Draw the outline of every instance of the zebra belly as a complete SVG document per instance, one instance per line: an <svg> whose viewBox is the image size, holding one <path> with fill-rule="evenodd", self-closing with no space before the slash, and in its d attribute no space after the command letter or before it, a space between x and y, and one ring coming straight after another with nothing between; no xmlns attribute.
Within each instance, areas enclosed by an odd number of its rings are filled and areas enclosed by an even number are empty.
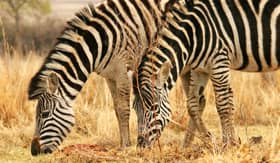
<svg viewBox="0 0 280 163"><path fill-rule="evenodd" d="M258 62L255 57L256 55L250 54L251 55L246 54L242 54L240 53L236 55L231 55L235 57L230 58L231 62L230 68L234 70L236 70L248 72L265 72L274 71L280 68L280 62L279 57L280 59L280 54L278 55L269 55L270 60L271 60L269 64L265 58L269 58L258 54L257 55L258 55L260 59ZM244 63L245 61L246 65ZM280 49L280 44L279 47Z"/></svg>
<svg viewBox="0 0 280 163"><path fill-rule="evenodd" d="M123 75L121 74L125 74L127 69L126 68L126 63L121 60L115 58L111 60L109 65L103 70L99 73L98 74L107 79L116 80L114 81L119 80L123 80L119 77Z"/></svg>

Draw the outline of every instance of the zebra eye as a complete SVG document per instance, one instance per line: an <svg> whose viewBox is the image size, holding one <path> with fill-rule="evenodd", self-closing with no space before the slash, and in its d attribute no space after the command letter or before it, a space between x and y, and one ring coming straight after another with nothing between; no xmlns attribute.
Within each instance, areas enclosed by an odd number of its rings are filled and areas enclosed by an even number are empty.
<svg viewBox="0 0 280 163"><path fill-rule="evenodd" d="M50 116L50 111L45 111L41 113L41 117L44 118L46 118Z"/></svg>
<svg viewBox="0 0 280 163"><path fill-rule="evenodd" d="M156 102L155 101L152 105L152 106L151 110L154 111L155 111L158 106L158 103Z"/></svg>

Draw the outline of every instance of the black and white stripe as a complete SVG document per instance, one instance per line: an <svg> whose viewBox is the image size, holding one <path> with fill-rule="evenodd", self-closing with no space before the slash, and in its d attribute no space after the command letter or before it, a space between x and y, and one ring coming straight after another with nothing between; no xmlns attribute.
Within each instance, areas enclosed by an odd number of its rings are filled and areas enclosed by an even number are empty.
<svg viewBox="0 0 280 163"><path fill-rule="evenodd" d="M213 83L216 99L217 109L221 120L223 135L223 139L225 143L238 143L233 126L233 114L234 110L233 101L233 95L229 80L230 76L229 70L233 69L242 71L255 72L273 71L280 67L280 0L232 0L186 0L186 6L180 10L173 10L169 17L167 18L166 27L161 30L159 38L156 42L157 44L148 54L143 57L138 70L138 74L135 80L138 87L135 92L136 96L141 97L137 99L143 101L136 110L144 109L147 112L152 112L151 97L156 97L156 101L165 101L165 105L158 105L158 110L163 110L170 111L167 98L168 92L174 85L178 77L182 79L185 92L188 97L188 109L191 119L188 129L192 131L196 128L204 136L208 138L210 135L202 121L201 117L205 104L205 99L203 93L204 88L207 82L210 78ZM150 144L151 137L154 137L154 133L159 135L164 126L163 124L157 132L144 132L141 140L139 144L143 146ZM187 132L185 142L186 146L193 138L193 134ZM146 128L152 128L152 124L149 123L150 119L146 118L145 121ZM169 116L162 116L158 120L164 123ZM168 70L164 73L160 72L163 68ZM158 86L163 88L158 90ZM164 83L160 85L156 83Z"/></svg>
<svg viewBox="0 0 280 163"><path fill-rule="evenodd" d="M67 26L62 33L54 47L50 52L41 68L32 79L29 88L29 99L41 99L42 103L39 100L38 108L45 107L50 110L56 110L59 112L64 112L61 110L69 110L73 116L72 108L73 102L91 73L95 72L106 78L108 84L112 94L117 117L119 124L121 140L121 146L126 146L130 144L129 131L129 116L130 112L129 105L129 82L127 74L127 67L133 67L137 59L142 55L144 51L153 41L164 19L163 17L171 7L177 0L107 0L96 7L89 5L76 14L75 18L69 21ZM37 116L37 124L36 128L41 131L36 132L35 137L32 143L32 154L52 152L63 140L66 136L68 132L47 132L55 129L45 126L56 126L53 128L62 129L65 122L60 121L60 126L56 120L57 116L53 112L47 122L44 117ZM57 136L55 143L47 145L43 143L54 139ZM49 94L56 99L42 100L46 98L45 93ZM52 78L56 78L55 91L53 91L53 87ZM66 125L66 130L70 132L71 126ZM41 133L42 128L46 130L43 137ZM43 110L37 109L39 116ZM44 150L40 148L43 144L46 146ZM62 107L62 103L70 107ZM50 74L53 74L50 79Z"/></svg>

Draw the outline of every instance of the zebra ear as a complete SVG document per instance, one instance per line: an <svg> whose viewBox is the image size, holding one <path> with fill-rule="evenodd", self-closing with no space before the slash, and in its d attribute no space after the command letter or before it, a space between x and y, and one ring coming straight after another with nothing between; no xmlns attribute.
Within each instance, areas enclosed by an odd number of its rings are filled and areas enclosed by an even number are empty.
<svg viewBox="0 0 280 163"><path fill-rule="evenodd" d="M171 71L172 65L168 62L164 62L166 63L163 63L160 69L160 70L156 76L156 78L155 83L157 87L162 88L164 84L167 80Z"/></svg>
<svg viewBox="0 0 280 163"><path fill-rule="evenodd" d="M57 90L59 86L59 80L56 74L55 73L51 73L47 78L47 92L51 94L54 94Z"/></svg>

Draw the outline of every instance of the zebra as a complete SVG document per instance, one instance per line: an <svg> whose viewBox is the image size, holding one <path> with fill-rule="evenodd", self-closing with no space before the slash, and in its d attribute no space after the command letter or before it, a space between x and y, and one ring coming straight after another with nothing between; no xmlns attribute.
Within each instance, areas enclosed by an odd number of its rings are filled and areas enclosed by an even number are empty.
<svg viewBox="0 0 280 163"><path fill-rule="evenodd" d="M75 98L81 90L89 75L94 71L105 78L112 96L115 111L119 126L120 142L121 147L125 147L131 145L129 130L129 124L130 106L129 108L130 85L127 73L127 69L133 67L137 58L142 56L144 49L152 43L156 36L164 21L164 16L177 0L107 0L95 7L92 3L77 12L75 17L68 22L65 28L39 70L33 77L30 83L28 92L30 100L37 100L35 133L31 145L31 151L32 155L51 153L57 149L70 132L75 123L73 105Z"/></svg>
<svg viewBox="0 0 280 163"><path fill-rule="evenodd" d="M162 28L157 38L155 46L150 48L142 58L133 76L133 90L135 97L134 103L142 128L140 135L138 135L138 146L143 147L149 146L160 137L162 131L166 125L170 120L171 110L168 98L169 91L170 91L179 77L182 81L183 88L187 98L187 102L188 112L191 117L185 135L184 146L188 146L193 139L193 133L196 129L205 140L211 140L211 134L207 129L202 121L201 116L205 106L204 88L209 79L211 80L214 88L217 110L221 121L223 141L226 145L237 145L241 142L236 134L233 121L234 110L233 99L233 92L229 82L230 78L230 69L249 72L261 72L277 70L280 66L280 0L210 0L186 0L186 4L182 9L178 10L174 9L167 16L165 27Z"/></svg>

